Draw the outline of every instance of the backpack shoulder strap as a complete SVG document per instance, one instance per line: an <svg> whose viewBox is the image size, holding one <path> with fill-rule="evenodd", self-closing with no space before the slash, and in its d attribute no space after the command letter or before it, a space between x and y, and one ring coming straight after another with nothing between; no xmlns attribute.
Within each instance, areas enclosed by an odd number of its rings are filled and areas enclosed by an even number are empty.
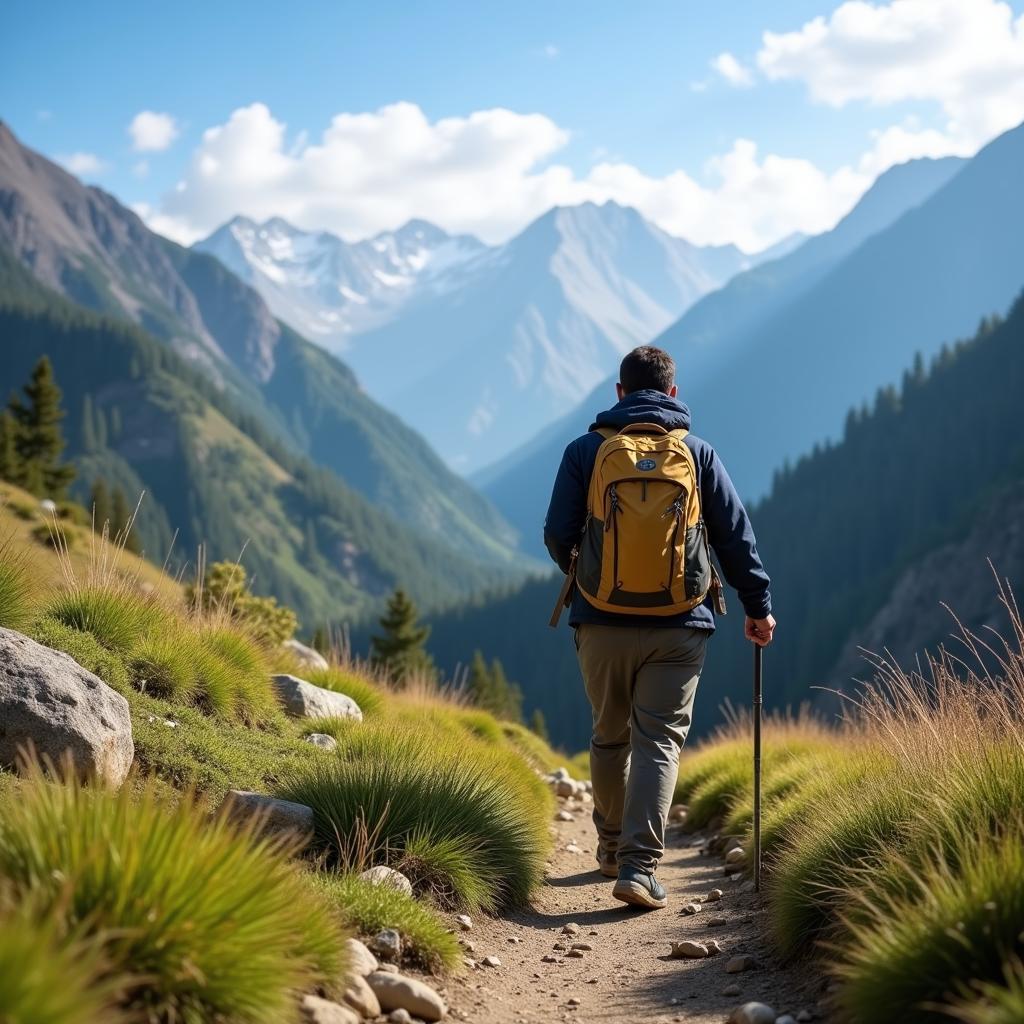
<svg viewBox="0 0 1024 1024"><path fill-rule="evenodd" d="M679 428L669 431L669 436L674 437L681 441L683 441L689 433L689 430L685 428Z"/></svg>
<svg viewBox="0 0 1024 1024"><path fill-rule="evenodd" d="M617 435L619 432L616 428L604 426L595 427L595 432L599 433L605 441Z"/></svg>

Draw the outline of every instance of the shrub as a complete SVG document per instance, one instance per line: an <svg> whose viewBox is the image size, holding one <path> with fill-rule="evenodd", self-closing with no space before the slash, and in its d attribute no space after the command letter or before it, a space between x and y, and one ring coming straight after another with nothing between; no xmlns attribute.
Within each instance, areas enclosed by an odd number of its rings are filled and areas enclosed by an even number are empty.
<svg viewBox="0 0 1024 1024"><path fill-rule="evenodd" d="M372 718L380 712L384 702L384 696L379 687L354 672L334 667L325 670L320 669L298 673L315 685L343 694L353 699L359 706L365 718Z"/></svg>
<svg viewBox="0 0 1024 1024"><path fill-rule="evenodd" d="M383 929L390 928L399 932L403 940L403 959L435 972L452 969L460 962L462 953L455 936L434 911L392 887L370 884L353 875L318 872L310 876L311 885L335 906L345 924L364 937L371 937Z"/></svg>
<svg viewBox="0 0 1024 1024"><path fill-rule="evenodd" d="M0 544L0 627L11 629L21 629L29 621L30 615L29 599L31 591L31 586L27 570L22 559L14 554L9 544Z"/></svg>
<svg viewBox="0 0 1024 1024"><path fill-rule="evenodd" d="M412 836L429 837L433 842L453 841L476 848L475 868L486 898L462 886L453 896L461 905L492 910L525 901L542 878L550 807L541 780L514 754L491 751L467 737L460 741L429 733L369 727L350 731L338 757L317 760L282 784L281 795L314 808L317 838L333 863L343 868L363 866L367 857L393 864L401 859ZM359 834L369 834L370 848L351 842Z"/></svg>
<svg viewBox="0 0 1024 1024"><path fill-rule="evenodd" d="M1021 951L1020 929L1024 916L1024 830L1016 825L997 838L963 836L955 869L939 856L918 873L907 867L907 878L912 881L905 896L895 897L868 881L856 921L850 921L850 935L841 952L837 970L843 980L839 998L843 1008L854 1020L898 1019L909 1024L947 1020L951 1003L979 1003L979 986L1004 1013L1013 1003L1020 1007L1020 976L1010 975L1008 989L1005 968L1007 956ZM1000 1020L983 1014L978 1020ZM990 1005L985 1014L997 1012Z"/></svg>
<svg viewBox="0 0 1024 1024"><path fill-rule="evenodd" d="M286 847L208 816L187 797L171 808L149 785L134 793L127 787L118 794L71 784L47 784L37 775L0 821L0 876L11 884L15 897L31 894L41 914L59 914L69 930L80 929L97 940L111 969L127 977L123 1001L137 1017L149 1020L178 1020L191 1024L220 1019L273 1023L293 1016L295 993L338 977L342 966L342 935L329 910L312 895L288 860Z"/></svg>
<svg viewBox="0 0 1024 1024"><path fill-rule="evenodd" d="M6 1024L96 1024L101 1020L106 1024L118 1024L124 1019L112 1004L116 990L112 978L101 979L102 962L97 944L70 940L64 936L61 924L56 915L40 916L29 914L26 908L0 910L0 1019Z"/></svg>
<svg viewBox="0 0 1024 1024"><path fill-rule="evenodd" d="M66 653L85 669L91 672L122 694L129 689L129 673L121 657L101 645L92 633L79 630L50 617L42 617L30 630L32 638L44 645Z"/></svg>
<svg viewBox="0 0 1024 1024"><path fill-rule="evenodd" d="M217 562L208 568L201 584L188 587L188 598L199 610L222 612L236 619L269 647L280 645L294 635L298 624L295 613L289 608L279 605L273 597L257 597L247 588L247 573L240 564L228 562Z"/></svg>
<svg viewBox="0 0 1024 1024"><path fill-rule="evenodd" d="M131 592L127 587L89 584L70 588L52 598L45 608L46 616L74 629L91 634L106 649L121 655L127 655L146 633L158 625L163 626L166 615L151 601Z"/></svg>

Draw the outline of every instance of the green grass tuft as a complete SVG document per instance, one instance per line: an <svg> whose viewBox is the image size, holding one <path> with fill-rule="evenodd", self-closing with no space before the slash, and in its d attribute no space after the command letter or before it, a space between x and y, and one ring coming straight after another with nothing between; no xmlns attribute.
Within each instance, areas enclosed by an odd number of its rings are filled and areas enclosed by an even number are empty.
<svg viewBox="0 0 1024 1024"><path fill-rule="evenodd" d="M488 897L487 885L475 869L479 849L475 843L462 837L436 838L426 830L412 834L405 842L403 854L396 866L412 883L415 891L443 909L454 909L462 905L483 905Z"/></svg>
<svg viewBox="0 0 1024 1024"><path fill-rule="evenodd" d="M49 784L37 775L0 819L0 879L9 883L14 899L30 897L40 915L58 914L69 932L79 930L99 942L110 969L126 976L123 1002L141 1020L178 1020L188 1024L224 1019L261 1024L295 1019L294 994L339 978L343 959L343 935L331 911L311 893L280 843L255 838L220 818L212 819L187 797L171 807L150 786L134 792L126 786L119 794L72 784Z"/></svg>
<svg viewBox="0 0 1024 1024"><path fill-rule="evenodd" d="M82 631L50 617L44 617L33 625L29 632L32 638L43 645L65 652L84 668L97 676L113 688L123 693L129 689L129 673L120 655L103 647L91 633Z"/></svg>
<svg viewBox="0 0 1024 1024"><path fill-rule="evenodd" d="M100 645L112 652L127 655L149 630L165 625L166 616L156 604L121 587L98 585L74 587L54 596L45 607L45 616L54 619L68 627L92 634Z"/></svg>
<svg viewBox="0 0 1024 1024"><path fill-rule="evenodd" d="M459 890L454 896L459 905L495 910L526 901L542 877L550 809L543 785L517 755L493 751L467 738L455 742L446 737L370 725L348 733L337 757L317 760L285 781L279 794L314 808L318 841L333 863L343 868L362 866L366 861L398 863L412 837L427 837L436 842L450 840L476 848L475 869L486 897L480 898L481 888ZM369 835L369 843L353 843L352 837Z"/></svg>
<svg viewBox="0 0 1024 1024"><path fill-rule="evenodd" d="M21 630L28 622L31 616L30 597L32 587L28 571L23 560L15 554L9 543L2 543L0 547L0 627L17 630Z"/></svg>
<svg viewBox="0 0 1024 1024"><path fill-rule="evenodd" d="M311 885L335 906L346 926L368 939L387 927L398 931L403 940L403 960L437 973L453 970L460 962L462 953L456 938L442 919L428 907L389 886L370 884L353 875L319 872L310 876Z"/></svg>

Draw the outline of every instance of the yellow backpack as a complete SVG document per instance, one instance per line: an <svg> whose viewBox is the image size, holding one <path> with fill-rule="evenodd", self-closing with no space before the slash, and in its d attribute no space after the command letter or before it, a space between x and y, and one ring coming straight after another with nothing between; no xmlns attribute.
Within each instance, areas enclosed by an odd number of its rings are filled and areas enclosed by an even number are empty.
<svg viewBox="0 0 1024 1024"><path fill-rule="evenodd" d="M685 442L686 429L667 431L657 424L637 423L616 431L612 428L598 428L604 440L597 454L588 494L588 511L575 568L576 583L588 602L599 609L629 615L666 616L688 611L703 602L713 587L717 596L722 592L711 562L693 454Z"/></svg>

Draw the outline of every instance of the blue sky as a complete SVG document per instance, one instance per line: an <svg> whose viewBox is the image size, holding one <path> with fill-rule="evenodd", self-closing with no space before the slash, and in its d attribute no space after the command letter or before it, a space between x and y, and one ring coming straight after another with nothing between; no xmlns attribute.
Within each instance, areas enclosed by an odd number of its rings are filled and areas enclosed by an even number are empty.
<svg viewBox="0 0 1024 1024"><path fill-rule="evenodd" d="M168 4L15 2L7 8L0 52L0 114L26 143L65 163L139 209L159 229L188 241L237 211L260 217L278 212L309 227L325 227L356 237L416 214L499 241L551 203L610 198L633 203L664 227L702 242L736 241L752 249L794 229L819 230L842 213L884 166L912 156L971 151L1024 116L1024 0L891 0L887 2L657 2L644 4L557 2L420 4L183 2ZM161 116L132 137L128 125L144 110ZM215 145L204 144L204 131L231 124ZM366 119L344 122L325 140L334 117L366 114Z"/></svg>

